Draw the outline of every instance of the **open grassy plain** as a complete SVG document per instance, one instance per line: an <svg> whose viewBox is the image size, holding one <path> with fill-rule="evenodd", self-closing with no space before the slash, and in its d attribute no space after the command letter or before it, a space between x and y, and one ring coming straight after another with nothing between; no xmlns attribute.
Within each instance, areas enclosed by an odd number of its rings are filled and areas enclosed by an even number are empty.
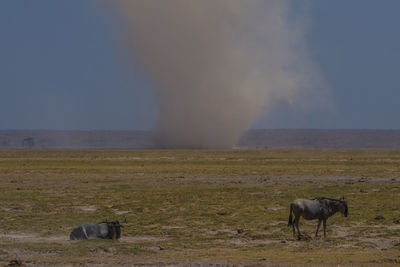
<svg viewBox="0 0 400 267"><path fill-rule="evenodd" d="M359 150L355 151L333 150L249 150L205 151L187 150L108 151L4 150L0 152L0 265L18 259L28 266L128 266L133 265L199 264L206 266L210 264L253 265L389 265L400 264L400 150ZM296 241L287 225L290 202L297 198L312 198L317 196L338 197L343 195L349 206L349 218L336 215L328 220L328 239L313 237L317 221L300 221L300 229L311 237ZM128 221L119 240L68 241L70 230L83 222L97 222L107 219L124 219ZM374 220L378 216L384 216L382 220Z"/></svg>

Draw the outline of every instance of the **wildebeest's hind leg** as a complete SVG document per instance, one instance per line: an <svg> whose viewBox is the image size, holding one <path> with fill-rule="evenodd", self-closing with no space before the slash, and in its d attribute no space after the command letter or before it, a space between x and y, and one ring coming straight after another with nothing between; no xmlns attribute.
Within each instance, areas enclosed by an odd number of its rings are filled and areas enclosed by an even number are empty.
<svg viewBox="0 0 400 267"><path fill-rule="evenodd" d="M318 237L318 233L321 223L321 221L323 220L319 219L316 231L315 236L316 237Z"/></svg>
<svg viewBox="0 0 400 267"><path fill-rule="evenodd" d="M289 215L288 226L292 226L293 234L294 238L295 236L295 227L294 222L292 218L293 208L294 204L292 203L290 206L290 211ZM295 219L296 221L296 216Z"/></svg>
<svg viewBox="0 0 400 267"><path fill-rule="evenodd" d="M299 229L299 224L300 216L295 216L295 218L294 223L297 229L298 235L299 240L301 236L301 233Z"/></svg>
<svg viewBox="0 0 400 267"><path fill-rule="evenodd" d="M70 240L81 240L88 239L88 237L85 230L84 231L84 226L80 226L74 229L73 230L70 235Z"/></svg>
<svg viewBox="0 0 400 267"><path fill-rule="evenodd" d="M324 238L326 238L326 221L328 220L324 219L323 220L323 224L324 234Z"/></svg>

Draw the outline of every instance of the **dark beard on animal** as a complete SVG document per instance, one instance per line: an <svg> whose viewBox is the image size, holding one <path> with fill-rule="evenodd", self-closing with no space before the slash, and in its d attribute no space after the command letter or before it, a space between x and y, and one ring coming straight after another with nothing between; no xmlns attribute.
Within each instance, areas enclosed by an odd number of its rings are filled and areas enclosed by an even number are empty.
<svg viewBox="0 0 400 267"><path fill-rule="evenodd" d="M115 226L113 224L109 223L108 226L108 233L106 238L111 239L115 239Z"/></svg>

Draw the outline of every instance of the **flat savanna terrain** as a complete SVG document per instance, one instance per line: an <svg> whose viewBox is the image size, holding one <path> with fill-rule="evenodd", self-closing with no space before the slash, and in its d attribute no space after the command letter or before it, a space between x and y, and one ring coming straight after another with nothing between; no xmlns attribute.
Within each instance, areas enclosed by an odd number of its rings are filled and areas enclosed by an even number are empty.
<svg viewBox="0 0 400 267"><path fill-rule="evenodd" d="M0 265L18 259L28 266L102 266L165 265L172 264L205 266L213 264L248 265L391 265L400 263L400 150L234 150L220 151L204 150L90 151L62 150L1 150L0 155ZM337 198L343 195L349 206L349 218L337 214L328 220L326 239L314 237L317 221L300 220L300 228L306 236L300 240L295 239L287 225L290 202L297 198L313 198L318 196ZM81 223L125 218L129 221L122 230L122 237L119 241L107 240L68 241L71 230Z"/></svg>

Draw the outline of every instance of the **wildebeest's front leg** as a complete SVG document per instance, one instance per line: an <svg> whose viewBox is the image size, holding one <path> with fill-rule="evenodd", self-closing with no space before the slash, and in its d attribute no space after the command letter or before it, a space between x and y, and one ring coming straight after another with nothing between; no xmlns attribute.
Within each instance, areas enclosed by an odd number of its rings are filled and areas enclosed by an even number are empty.
<svg viewBox="0 0 400 267"><path fill-rule="evenodd" d="M316 231L315 236L316 237L318 237L318 233L321 223L322 219L319 219Z"/></svg>
<svg viewBox="0 0 400 267"><path fill-rule="evenodd" d="M326 223L327 219L325 218L324 217L323 222L324 234L324 238L326 238Z"/></svg>
<svg viewBox="0 0 400 267"><path fill-rule="evenodd" d="M295 218L292 224L293 235L295 238L296 233L295 235L295 226L296 218Z"/></svg>

